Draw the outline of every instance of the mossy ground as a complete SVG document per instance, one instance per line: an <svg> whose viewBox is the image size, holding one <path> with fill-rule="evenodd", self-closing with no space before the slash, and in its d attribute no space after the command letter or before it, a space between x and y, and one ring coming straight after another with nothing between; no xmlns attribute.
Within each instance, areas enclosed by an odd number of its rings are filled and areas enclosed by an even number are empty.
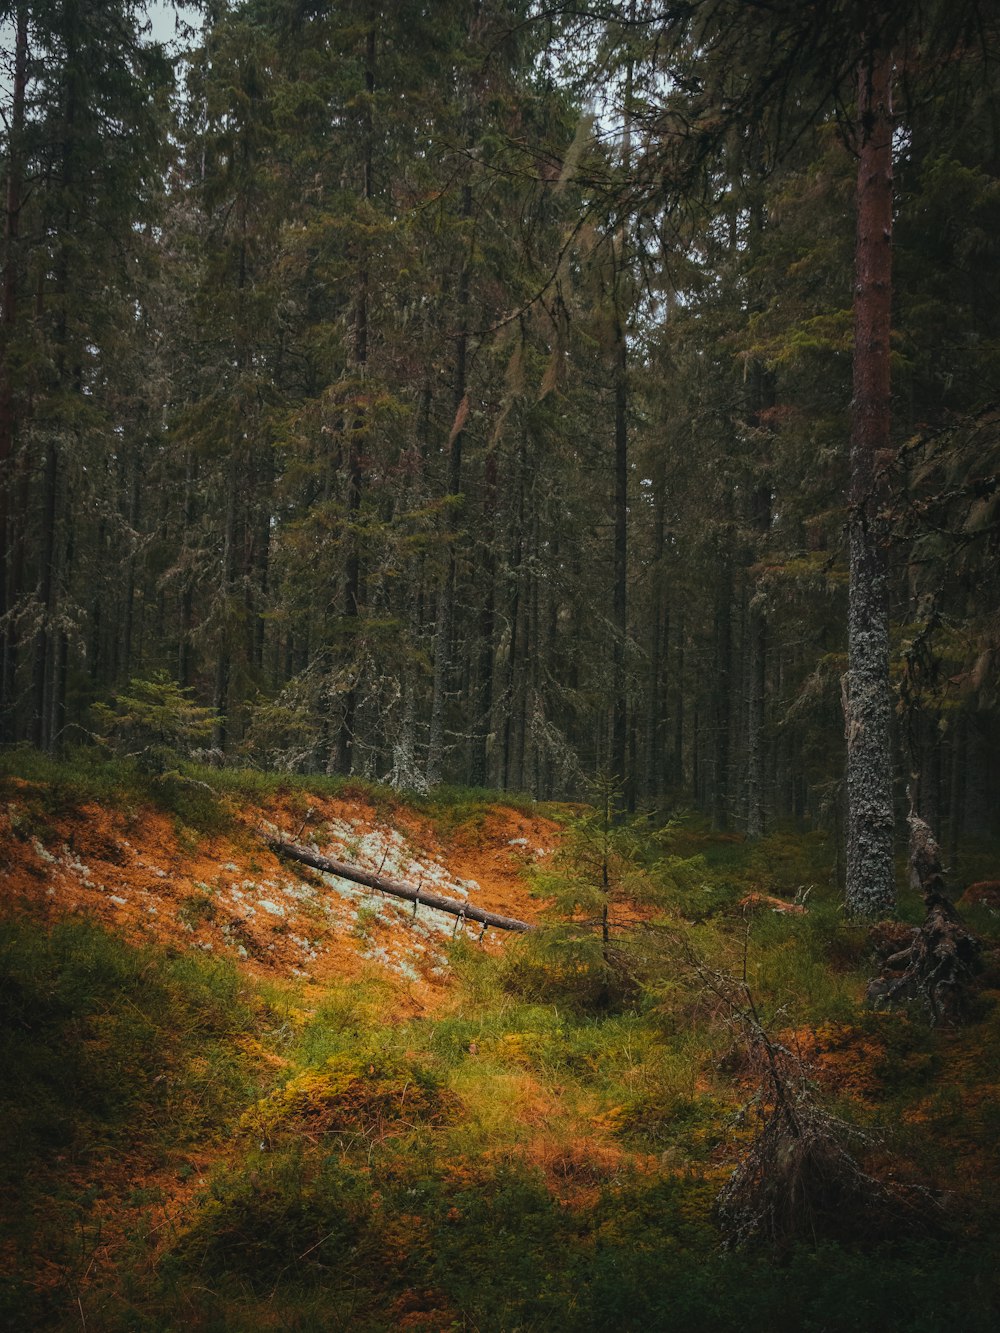
<svg viewBox="0 0 1000 1333"><path fill-rule="evenodd" d="M2 1271L0 1321L9 1328L180 1329L759 1330L991 1330L997 1323L996 1093L1000 1077L1000 987L989 962L976 1020L960 1032L929 1029L921 1014L872 1014L861 1006L868 956L865 932L842 921L824 839L784 832L751 849L686 823L668 841L633 847L629 883L646 882L618 938L631 980L617 989L598 954L550 929L488 951L461 937L450 946L450 989L431 1011L400 1004L400 985L375 969L318 987L277 981L236 962L129 940L94 921L17 911L0 934ZM818 1099L878 1137L868 1168L931 1190L939 1202L923 1233L803 1238L779 1251L727 1249L713 1204L749 1131L739 1110L754 1093L726 1014L700 984L690 959L746 975L771 1031L810 1060ZM74 803L145 801L149 794L104 775L102 789L51 773L29 775L48 795L21 810L38 824ZM469 836L496 816L485 795L459 793L431 813ZM745 902L751 892L789 899L811 884L805 915ZM992 949L1000 931L985 909L976 923Z"/></svg>

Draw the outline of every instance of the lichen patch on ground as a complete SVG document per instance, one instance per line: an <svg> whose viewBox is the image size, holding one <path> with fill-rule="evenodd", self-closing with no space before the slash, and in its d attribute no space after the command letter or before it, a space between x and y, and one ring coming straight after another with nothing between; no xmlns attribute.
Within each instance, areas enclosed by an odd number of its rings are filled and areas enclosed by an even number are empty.
<svg viewBox="0 0 1000 1333"><path fill-rule="evenodd" d="M399 984L407 1010L422 1010L436 1003L449 983L448 942L460 932L490 951L503 947L500 935L423 905L417 908L347 881L284 863L268 849L260 835L265 826L309 842L325 855L505 914L533 920L540 911L525 874L526 866L549 855L560 831L554 821L495 806L473 832L460 827L442 838L429 819L402 804L382 814L365 797L310 797L303 814L301 797L276 797L263 809L244 811L234 831L196 836L170 815L150 807L128 811L89 804L40 816L30 784L24 784L0 810L0 853L6 870L0 883L0 911L29 911L55 920L68 913L85 914L130 939L233 958L249 972L318 987L377 968Z"/></svg>

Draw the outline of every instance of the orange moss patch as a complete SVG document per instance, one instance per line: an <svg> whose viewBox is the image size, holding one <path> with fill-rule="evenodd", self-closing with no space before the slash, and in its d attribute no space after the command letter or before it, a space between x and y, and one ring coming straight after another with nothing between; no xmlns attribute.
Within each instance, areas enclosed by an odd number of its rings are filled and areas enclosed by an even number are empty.
<svg viewBox="0 0 1000 1333"><path fill-rule="evenodd" d="M548 1136L540 1136L531 1143L526 1156L527 1163L542 1170L550 1193L563 1205L576 1208L589 1208L595 1205L603 1187L615 1183L629 1170L633 1163L618 1146L595 1137L577 1136L572 1141Z"/></svg>
<svg viewBox="0 0 1000 1333"><path fill-rule="evenodd" d="M806 915L808 910L804 905L791 902L766 893L754 891L748 894L739 900L737 907L745 911L759 910L766 908L779 913Z"/></svg>
<svg viewBox="0 0 1000 1333"><path fill-rule="evenodd" d="M993 912L1000 912L1000 881L993 880L978 882L970 885L958 900L958 907L966 907L972 905L981 905Z"/></svg>
<svg viewBox="0 0 1000 1333"><path fill-rule="evenodd" d="M275 797L263 809L244 812L244 826L232 833L198 836L155 808L128 811L91 804L39 815L37 786L10 781L14 797L0 808L0 859L7 871L0 881L0 912L25 911L50 921L73 912L85 913L135 943L153 942L175 950L194 950L231 958L253 976L298 980L315 996L332 981L359 978L373 968L395 982L400 1018L438 1006L451 983L445 948L456 930L456 919L423 907L415 917L411 906L281 863L259 839L259 826L269 824L294 837L312 837L322 849L343 859L378 864L380 855L394 862L384 873L456 891L488 909L531 920L539 913L524 874L526 860L548 853L560 830L553 821L500 807L490 813L472 838L465 829L443 843L428 818L399 803L385 817L366 796L307 797L294 793ZM491 930L481 944L492 951L504 948L504 933ZM480 928L462 925L470 939L480 939Z"/></svg>
<svg viewBox="0 0 1000 1333"><path fill-rule="evenodd" d="M446 841L444 851L449 864L461 878L476 879L489 895L489 910L535 922L547 903L533 896L525 877L525 870L549 857L562 838L563 830L557 822L540 815L528 815L507 806L493 806L478 827L460 826ZM498 942L494 931L494 945Z"/></svg>
<svg viewBox="0 0 1000 1333"><path fill-rule="evenodd" d="M804 1027L778 1033L778 1041L803 1058L825 1088L865 1100L877 1099L884 1091L881 1072L886 1056L886 1044L883 1039L849 1025L830 1023L816 1028Z"/></svg>

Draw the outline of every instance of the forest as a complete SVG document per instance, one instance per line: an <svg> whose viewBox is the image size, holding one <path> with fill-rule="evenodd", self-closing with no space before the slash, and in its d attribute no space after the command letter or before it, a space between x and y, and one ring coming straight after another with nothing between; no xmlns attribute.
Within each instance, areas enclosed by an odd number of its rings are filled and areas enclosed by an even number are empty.
<svg viewBox="0 0 1000 1333"><path fill-rule="evenodd" d="M996 1151L1000 992L1000 13L985 0L0 0L0 1060L13 1074L2 1092L0 1320L9 1328L623 1330L988 1330L998 1321Z"/></svg>

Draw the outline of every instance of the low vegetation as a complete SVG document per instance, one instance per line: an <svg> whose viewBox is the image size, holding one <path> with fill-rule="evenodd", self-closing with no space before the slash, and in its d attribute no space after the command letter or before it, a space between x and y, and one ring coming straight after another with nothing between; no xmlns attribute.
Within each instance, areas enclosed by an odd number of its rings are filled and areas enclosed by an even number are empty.
<svg viewBox="0 0 1000 1333"><path fill-rule="evenodd" d="M0 932L2 1277L0 1315L8 1328L254 1329L709 1330L985 1330L997 1325L997 1212L992 1183L1000 1075L999 928L985 906L969 912L985 956L974 1010L963 1027L932 1026L920 1005L877 1012L864 1002L872 965L868 930L843 920L822 836L778 832L753 847L713 836L693 817L666 828L602 823L599 810L564 811L561 849L533 870L539 929L489 950L470 935L447 944L450 984L431 1005L404 1003L404 982L386 967L330 983L282 982L239 955L217 957L150 938L142 945L85 917L9 909ZM235 814L231 796L266 801L265 779L196 773L165 789L137 771L21 768L20 811L42 843L61 802L162 802L196 842ZM484 826L494 814L485 794L458 793L422 807L446 831ZM179 908L202 921L215 899L208 890ZM379 923L368 914L351 947L366 948ZM175 804L183 786L198 809Z"/></svg>

